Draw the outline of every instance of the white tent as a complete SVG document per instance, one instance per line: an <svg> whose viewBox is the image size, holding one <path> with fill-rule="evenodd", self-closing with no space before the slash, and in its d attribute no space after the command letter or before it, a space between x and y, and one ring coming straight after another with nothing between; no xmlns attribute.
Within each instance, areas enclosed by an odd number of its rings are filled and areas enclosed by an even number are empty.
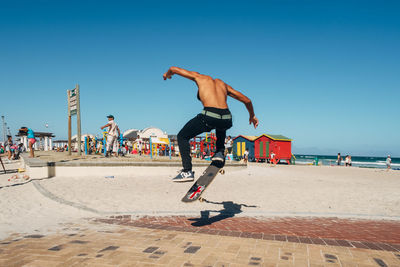
<svg viewBox="0 0 400 267"><path fill-rule="evenodd" d="M168 134L167 133L162 131L161 129L153 127L149 127L142 130L143 131L138 132L138 136L139 134L141 138L148 138L152 137L163 138L168 138Z"/></svg>
<svg viewBox="0 0 400 267"><path fill-rule="evenodd" d="M95 138L96 137L92 134L83 134L81 137L81 141L83 142L85 141L85 137ZM78 141L77 140L77 135L75 135L71 137L71 141L74 142Z"/></svg>
<svg viewBox="0 0 400 267"><path fill-rule="evenodd" d="M163 140L158 139L160 138L155 137L151 137L151 140L152 144L163 144L168 145L169 143Z"/></svg>

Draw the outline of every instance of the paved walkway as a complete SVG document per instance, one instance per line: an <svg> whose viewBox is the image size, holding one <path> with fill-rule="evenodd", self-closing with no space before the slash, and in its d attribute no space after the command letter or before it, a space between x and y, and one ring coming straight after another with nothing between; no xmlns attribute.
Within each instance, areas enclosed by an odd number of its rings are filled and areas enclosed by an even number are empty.
<svg viewBox="0 0 400 267"><path fill-rule="evenodd" d="M202 217L188 217L184 216L162 217L143 217L139 219L131 219L130 215L124 216L114 216L110 218L98 220L102 222L130 226L198 233L260 239L292 242L299 243L364 248L377 250L400 251L400 222L396 221L384 221L356 220L332 218L268 218L234 217L230 214L221 214L209 217L209 214L202 214Z"/></svg>
<svg viewBox="0 0 400 267"><path fill-rule="evenodd" d="M148 217L136 218L129 215L90 220L86 223L65 225L60 233L45 235L29 235L25 236L15 235L0 242L0 266L400 266L400 227L398 222L390 221L369 221L334 219L310 219L292 218L264 219L260 218L234 217L227 214L214 218L203 214L201 218L185 217Z"/></svg>

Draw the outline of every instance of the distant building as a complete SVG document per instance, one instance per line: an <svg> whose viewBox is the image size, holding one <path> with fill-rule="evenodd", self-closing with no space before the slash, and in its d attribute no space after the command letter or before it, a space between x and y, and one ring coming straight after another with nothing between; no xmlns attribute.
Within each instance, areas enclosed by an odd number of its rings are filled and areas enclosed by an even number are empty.
<svg viewBox="0 0 400 267"><path fill-rule="evenodd" d="M246 149L249 149L249 154L248 158L250 162L255 160L254 147L254 140L257 139L257 136L248 136L240 135L234 138L233 139L233 149L232 149L234 157L237 159L241 159Z"/></svg>
<svg viewBox="0 0 400 267"><path fill-rule="evenodd" d="M286 160L289 165L292 156L291 149L291 139L282 135L277 135L263 134L259 136L250 136L240 135L234 138L233 139L233 154L236 159L241 159L246 149L249 149L249 161L269 161L272 151L275 155L275 159L280 160Z"/></svg>
<svg viewBox="0 0 400 267"><path fill-rule="evenodd" d="M139 135L141 139L149 139L150 137L161 138L167 138L168 140L168 134L160 129L155 127L149 127L142 130L132 129L130 129L128 130L123 133L123 137L127 139L128 140L132 141L136 140Z"/></svg>
<svg viewBox="0 0 400 267"><path fill-rule="evenodd" d="M256 161L265 160L269 160L272 152L276 155L274 156L277 161L284 160L289 164L292 156L291 149L291 139L282 135L276 135L262 134L254 140L254 147L255 157Z"/></svg>
<svg viewBox="0 0 400 267"><path fill-rule="evenodd" d="M165 132L158 128L154 127L149 127L142 130L132 129L127 130L123 134L123 138L127 140L129 145L132 145L133 149L137 149L137 145L138 145L136 140L140 137L142 141L142 149L146 151L150 150L150 140L153 145L159 144L160 145L169 145L171 140L172 145L173 143L174 145L174 141L169 139L170 136Z"/></svg>
<svg viewBox="0 0 400 267"><path fill-rule="evenodd" d="M48 132L36 132L35 130L35 137L37 141L33 146L34 150L43 150L45 151L52 150L53 145L53 141L52 138L56 136L52 133ZM19 133L15 136L20 137L20 141L24 146L26 150L29 150L28 141L27 135L22 134L22 135Z"/></svg>
<svg viewBox="0 0 400 267"><path fill-rule="evenodd" d="M123 133L123 138L129 141L133 141L137 139L138 134L139 130L135 129L130 129L124 132Z"/></svg>
<svg viewBox="0 0 400 267"><path fill-rule="evenodd" d="M162 138L168 138L168 134L167 133L162 131L161 129L153 127L148 127L138 132L138 134L142 139L146 138L146 139L151 137Z"/></svg>
<svg viewBox="0 0 400 267"><path fill-rule="evenodd" d="M66 146L64 145L68 145L68 140L56 140L54 141L53 142L54 146L57 148L62 148Z"/></svg>

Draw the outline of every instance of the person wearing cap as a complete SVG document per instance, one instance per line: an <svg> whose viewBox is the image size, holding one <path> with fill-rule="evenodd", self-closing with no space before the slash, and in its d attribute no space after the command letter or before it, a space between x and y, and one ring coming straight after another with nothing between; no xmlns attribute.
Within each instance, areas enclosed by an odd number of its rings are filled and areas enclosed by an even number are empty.
<svg viewBox="0 0 400 267"><path fill-rule="evenodd" d="M391 164L392 162L391 157L392 156L388 155L386 160L387 170L391 169Z"/></svg>
<svg viewBox="0 0 400 267"><path fill-rule="evenodd" d="M183 168L177 176L172 180L175 182L194 181L194 173L192 170L192 164L190 154L190 147L189 140L194 137L204 132L209 132L215 128L217 137L216 146L216 152L211 160L215 161L219 161L223 167L225 160L224 152L225 146L226 131L232 127L232 116L227 104L227 95L245 104L249 114L249 123L257 127L259 122L255 115L252 103L250 99L221 80L212 78L211 76L201 74L197 72L187 70L177 67L170 67L167 72L163 75L164 80L171 79L174 73L195 82L198 88L197 97L202 104L204 108L201 113L186 123L177 136L178 140L179 150L181 154Z"/></svg>
<svg viewBox="0 0 400 267"><path fill-rule="evenodd" d="M102 130L107 127L109 127L107 135L106 153L106 157L110 156L112 154L113 148L117 148L118 144L118 138L120 135L120 130L117 124L115 123L113 115L109 115L107 116L108 120L108 123L100 128Z"/></svg>

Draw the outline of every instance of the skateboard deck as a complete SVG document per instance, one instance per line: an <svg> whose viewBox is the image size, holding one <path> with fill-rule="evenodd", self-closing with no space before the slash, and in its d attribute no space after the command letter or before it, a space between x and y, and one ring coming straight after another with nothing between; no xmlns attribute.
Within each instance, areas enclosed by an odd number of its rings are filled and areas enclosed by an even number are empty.
<svg viewBox="0 0 400 267"><path fill-rule="evenodd" d="M221 168L224 166L218 166L222 164L220 164L213 162L212 162L198 179L192 186L182 199L181 201L184 202L188 203L193 202L197 200L201 200L201 196L202 194L205 190L211 183L219 172L224 175L224 170Z"/></svg>

